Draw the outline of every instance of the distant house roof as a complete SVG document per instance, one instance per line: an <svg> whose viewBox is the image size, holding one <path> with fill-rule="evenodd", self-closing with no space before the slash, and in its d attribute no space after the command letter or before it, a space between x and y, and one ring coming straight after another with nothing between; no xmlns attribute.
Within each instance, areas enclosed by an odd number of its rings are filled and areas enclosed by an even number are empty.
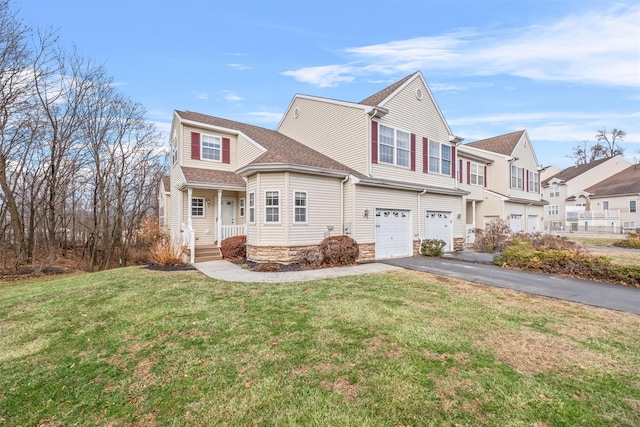
<svg viewBox="0 0 640 427"><path fill-rule="evenodd" d="M467 146L476 148L492 152L509 156L512 155L513 151L525 132L525 130L522 130L510 133L485 139L465 144Z"/></svg>
<svg viewBox="0 0 640 427"><path fill-rule="evenodd" d="M561 180L565 182L570 180L576 177L609 160L609 158L592 161L588 163L572 166L565 169L559 172L544 180L540 185L547 185L552 179L556 178Z"/></svg>
<svg viewBox="0 0 640 427"><path fill-rule="evenodd" d="M585 191L591 193L593 198L611 196L634 195L632 194L640 195L640 165L633 165L602 181L586 189Z"/></svg>
<svg viewBox="0 0 640 427"><path fill-rule="evenodd" d="M175 111L183 119L237 131L241 132L266 149L265 153L256 158L250 165L283 164L332 170L347 173L356 176L362 175L339 162L287 136L276 131L252 125L220 118L199 113L191 112Z"/></svg>
<svg viewBox="0 0 640 427"><path fill-rule="evenodd" d="M374 94L359 102L361 104L371 106L377 106L396 90L417 73L413 73Z"/></svg>

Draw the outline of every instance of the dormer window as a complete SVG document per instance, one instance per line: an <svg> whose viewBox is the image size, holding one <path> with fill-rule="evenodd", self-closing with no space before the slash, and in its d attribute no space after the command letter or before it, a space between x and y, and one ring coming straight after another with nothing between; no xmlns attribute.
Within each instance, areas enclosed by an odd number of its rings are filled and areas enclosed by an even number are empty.
<svg viewBox="0 0 640 427"><path fill-rule="evenodd" d="M201 138L201 158L209 160L220 161L221 157L221 139L220 137L202 134Z"/></svg>

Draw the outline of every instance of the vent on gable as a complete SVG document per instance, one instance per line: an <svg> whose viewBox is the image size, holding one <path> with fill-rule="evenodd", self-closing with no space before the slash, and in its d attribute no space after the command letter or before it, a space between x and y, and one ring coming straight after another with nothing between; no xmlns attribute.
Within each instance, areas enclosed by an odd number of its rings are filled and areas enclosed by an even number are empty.
<svg viewBox="0 0 640 427"><path fill-rule="evenodd" d="M295 118L298 118L299 116L299 109L297 106L294 110L294 114L293 112Z"/></svg>
<svg viewBox="0 0 640 427"><path fill-rule="evenodd" d="M415 93L417 99L420 100L423 98L423 92L421 88L416 88Z"/></svg>

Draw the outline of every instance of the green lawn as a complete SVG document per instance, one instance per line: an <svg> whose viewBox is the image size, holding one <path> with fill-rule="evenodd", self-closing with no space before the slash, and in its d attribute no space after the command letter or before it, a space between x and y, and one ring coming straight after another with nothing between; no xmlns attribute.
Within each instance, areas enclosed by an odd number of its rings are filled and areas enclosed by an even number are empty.
<svg viewBox="0 0 640 427"><path fill-rule="evenodd" d="M436 425L547 426L640 426L640 316L594 308L407 271L298 283L276 284L227 283L208 279L196 272L156 272L134 267L41 282L0 284L0 425L13 426L295 425L376 426Z"/></svg>

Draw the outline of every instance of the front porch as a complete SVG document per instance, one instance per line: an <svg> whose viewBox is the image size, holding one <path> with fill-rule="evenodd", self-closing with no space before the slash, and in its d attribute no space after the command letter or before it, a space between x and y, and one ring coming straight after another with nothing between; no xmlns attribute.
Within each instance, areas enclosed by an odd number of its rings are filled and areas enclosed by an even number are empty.
<svg viewBox="0 0 640 427"><path fill-rule="evenodd" d="M207 188L188 186L181 193L182 216L181 221L182 245L187 248L191 263L221 259L220 248L221 242L227 238L246 234L245 216L246 212L246 191L237 189Z"/></svg>

